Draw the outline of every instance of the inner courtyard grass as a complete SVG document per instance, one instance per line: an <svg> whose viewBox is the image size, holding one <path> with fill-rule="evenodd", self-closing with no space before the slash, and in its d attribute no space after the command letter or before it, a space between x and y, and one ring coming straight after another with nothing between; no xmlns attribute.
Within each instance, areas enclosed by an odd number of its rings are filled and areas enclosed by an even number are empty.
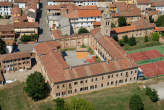
<svg viewBox="0 0 164 110"><path fill-rule="evenodd" d="M138 84L134 83L136 84L128 84L130 85L115 88L111 88L98 91L86 94L75 96L78 97L83 98L88 100L89 102L93 103L96 109L97 110L129 110L129 100L132 94L138 94L142 97L145 107L145 109L143 110L163 110L164 106L164 101L161 101L157 103L152 103L150 99L145 95L144 89L140 88L141 86L142 85ZM55 103L53 100L49 100L47 99L37 102L33 102L26 94L23 89L25 84L17 82L9 85L8 85L4 88L0 89L0 104L2 108L2 110L55 110ZM71 99L69 98L65 99L67 100Z"/></svg>

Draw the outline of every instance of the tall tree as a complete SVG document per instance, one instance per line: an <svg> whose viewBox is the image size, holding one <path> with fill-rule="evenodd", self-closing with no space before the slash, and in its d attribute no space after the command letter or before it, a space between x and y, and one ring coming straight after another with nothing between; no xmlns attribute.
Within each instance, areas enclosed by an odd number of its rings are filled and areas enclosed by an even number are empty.
<svg viewBox="0 0 164 110"><path fill-rule="evenodd" d="M40 72L35 72L30 75L28 77L26 81L26 85L25 90L27 94L31 97L32 97L32 99L36 101L42 99L46 97L49 91L49 89L47 83L45 83L45 81L43 77Z"/></svg>
<svg viewBox="0 0 164 110"><path fill-rule="evenodd" d="M119 27L127 26L126 18L122 16L123 17L119 17L118 21Z"/></svg>
<svg viewBox="0 0 164 110"><path fill-rule="evenodd" d="M159 37L160 37L158 32L154 32L153 34L152 32L152 40L155 41L159 41Z"/></svg>
<svg viewBox="0 0 164 110"><path fill-rule="evenodd" d="M136 95L131 96L129 104L129 108L132 110L143 110L144 109L144 105L140 96L135 94Z"/></svg>
<svg viewBox="0 0 164 110"><path fill-rule="evenodd" d="M131 47L132 46L136 45L136 41L135 37L131 37L130 39L129 37L128 43Z"/></svg>
<svg viewBox="0 0 164 110"><path fill-rule="evenodd" d="M6 45L4 41L0 38L0 54L2 54L6 53L5 48L6 50Z"/></svg>

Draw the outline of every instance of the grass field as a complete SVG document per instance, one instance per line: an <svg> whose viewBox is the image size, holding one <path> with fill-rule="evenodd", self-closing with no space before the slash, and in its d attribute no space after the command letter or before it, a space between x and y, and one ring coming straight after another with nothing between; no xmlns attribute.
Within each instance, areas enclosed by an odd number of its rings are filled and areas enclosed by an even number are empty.
<svg viewBox="0 0 164 110"><path fill-rule="evenodd" d="M94 92L88 94L82 95L80 95L76 96L82 98L86 99L95 105L96 110L129 110L128 104L129 102L130 96L136 93L137 94L139 94L142 98L144 100L145 108L144 110L163 110L164 106L164 101L161 101L157 103L152 103L150 100L146 95L145 97L144 90L142 89L140 89L138 84L129 84L129 85L122 87L106 89L100 91ZM38 102L34 102L24 93L23 89L24 85L23 83L18 83L18 82L11 85L6 87L7 88L0 89L0 105L2 106L2 110L55 110L55 105L54 101L49 101L45 100Z"/></svg>

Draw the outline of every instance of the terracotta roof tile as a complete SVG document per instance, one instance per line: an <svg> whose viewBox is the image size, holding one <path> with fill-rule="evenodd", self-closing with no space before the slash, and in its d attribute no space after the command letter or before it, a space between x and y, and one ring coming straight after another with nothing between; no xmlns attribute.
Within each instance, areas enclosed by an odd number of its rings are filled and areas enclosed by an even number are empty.
<svg viewBox="0 0 164 110"><path fill-rule="evenodd" d="M38 26L39 26L37 22L15 22L14 24L14 28L38 28Z"/></svg>
<svg viewBox="0 0 164 110"><path fill-rule="evenodd" d="M160 32L164 31L164 27L155 27L155 31Z"/></svg>
<svg viewBox="0 0 164 110"><path fill-rule="evenodd" d="M164 1L156 1L154 2L153 2L151 6L153 7L157 7L164 6Z"/></svg>
<svg viewBox="0 0 164 110"><path fill-rule="evenodd" d="M12 5L12 3L10 2L0 2L0 6L7 6L11 7Z"/></svg>

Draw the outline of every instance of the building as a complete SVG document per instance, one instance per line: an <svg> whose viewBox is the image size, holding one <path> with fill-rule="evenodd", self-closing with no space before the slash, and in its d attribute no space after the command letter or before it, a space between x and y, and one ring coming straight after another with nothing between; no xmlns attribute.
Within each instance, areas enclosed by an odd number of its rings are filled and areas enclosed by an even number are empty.
<svg viewBox="0 0 164 110"><path fill-rule="evenodd" d="M0 2L0 15L3 16L11 16L12 3L10 2Z"/></svg>
<svg viewBox="0 0 164 110"><path fill-rule="evenodd" d="M141 10L138 8L137 8L135 4L127 4L123 2L124 3L116 2L115 4L115 2L110 5L110 10L112 13L112 23L114 23L117 27L118 25L118 19L123 16L124 17L125 17L128 24L132 24L130 23L137 21L141 18Z"/></svg>
<svg viewBox="0 0 164 110"><path fill-rule="evenodd" d="M14 29L13 25L9 25L11 24L7 25L0 25L0 38L5 42L6 46L6 51L7 53L11 53L13 49L13 45L15 44L15 36Z"/></svg>
<svg viewBox="0 0 164 110"><path fill-rule="evenodd" d="M147 9L150 9L151 8L152 0L136 0L137 3L136 4L137 8L140 8L143 14Z"/></svg>
<svg viewBox="0 0 164 110"><path fill-rule="evenodd" d="M111 35L114 36L116 36L120 39L124 38L122 37L125 36L127 35L129 38L132 37L145 37L146 35L149 36L151 35L155 28L155 25L151 23L149 23L149 21L142 19L137 22L134 22L131 26L117 27L112 29Z"/></svg>
<svg viewBox="0 0 164 110"><path fill-rule="evenodd" d="M157 10L161 12L161 14L164 14L164 1L156 1L152 3L151 7L156 9Z"/></svg>
<svg viewBox="0 0 164 110"><path fill-rule="evenodd" d="M49 25L51 29L52 27L52 25L59 26L56 24L60 24L56 22L58 22L58 20L62 21L58 18L62 18L63 16L63 21L65 17L65 21L66 23L64 24L68 24L67 27L70 25L70 29L71 33L70 31L71 35L73 33L77 33L80 28L83 27L88 28L86 29L90 30L94 28L94 24L92 23L96 22L100 22L101 18L101 11L96 7L98 6L77 6L73 4L61 4L59 5L55 5L51 6L51 5L47 7L47 13L49 14L48 19ZM69 22L66 22L67 21Z"/></svg>
<svg viewBox="0 0 164 110"><path fill-rule="evenodd" d="M36 22L15 22L14 25L14 30L16 34L20 36L25 35L38 34L38 23Z"/></svg>
<svg viewBox="0 0 164 110"><path fill-rule="evenodd" d="M28 69L32 68L31 67L31 53L30 53L16 52L18 53L14 53L8 54L0 55L0 68L1 66L0 71L3 73L15 71L20 71Z"/></svg>
<svg viewBox="0 0 164 110"><path fill-rule="evenodd" d="M124 85L124 84L136 82L137 78L138 71L138 67L132 59L128 57L127 53L123 50L115 40L108 36L102 34L101 29L99 28L95 28L95 29L91 31L91 33L86 34L69 36L65 37L65 36L60 37L54 41L49 41L40 43L34 47L34 51L36 54L36 60L41 68L41 72L42 72L45 79L49 84L51 89L51 95L55 98L62 97L66 97L73 96L79 94L86 93L106 88L119 86L120 85ZM77 48L83 45L84 45L89 47L103 60L99 63L94 63L75 66L71 66L67 64L63 57L61 53L61 49L70 48ZM103 17L104 21L109 22L109 20ZM110 25L105 25L106 26L102 26L102 28L110 27L108 26ZM62 33L58 32L56 33L60 34ZM105 24L103 22L102 25L104 25ZM107 30L110 31L110 29ZM102 14L105 15L107 14ZM104 17L106 16L101 16Z"/></svg>
<svg viewBox="0 0 164 110"><path fill-rule="evenodd" d="M29 2L37 3L37 8L39 8L39 0L14 0L14 5L16 5L20 8L23 9L27 8Z"/></svg>
<svg viewBox="0 0 164 110"><path fill-rule="evenodd" d="M98 4L98 0L48 0L48 5L54 5L67 4L75 4L79 6L83 6L96 5Z"/></svg>

